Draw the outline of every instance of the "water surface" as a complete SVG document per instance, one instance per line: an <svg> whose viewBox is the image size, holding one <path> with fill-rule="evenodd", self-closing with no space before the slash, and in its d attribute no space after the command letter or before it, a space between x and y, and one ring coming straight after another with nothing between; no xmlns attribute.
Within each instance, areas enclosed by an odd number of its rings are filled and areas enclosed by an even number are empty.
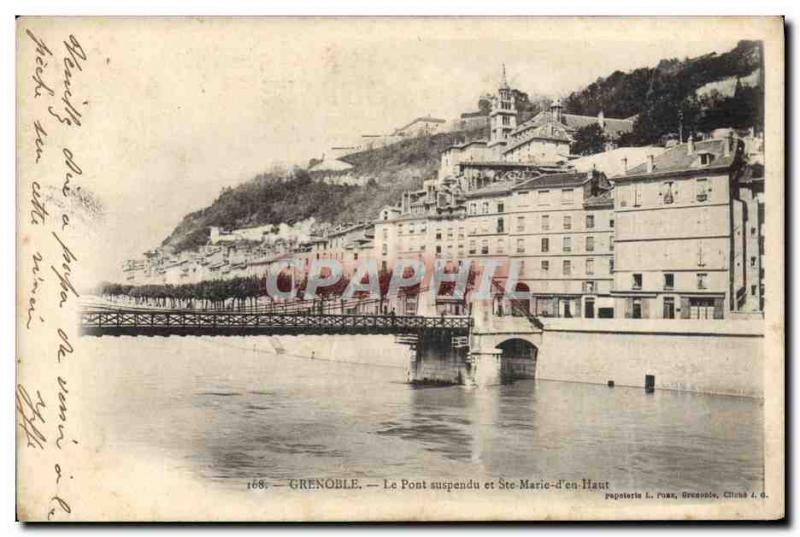
<svg viewBox="0 0 800 537"><path fill-rule="evenodd" d="M460 387L418 388L405 383L408 350L383 337L359 339L359 352L353 351L353 338L324 337L325 349L309 359L311 340L281 338L288 354L275 354L267 337L196 338L125 338L85 339L97 359L96 380L92 389L106 443L127 448L139 446L164 455L165 460L202 478L241 489L243 480L321 477L492 479L496 478L593 479L610 481L615 490L758 490L762 485L762 402L753 399L662 391L646 395L643 390L573 383L530 381L479 389Z"/></svg>

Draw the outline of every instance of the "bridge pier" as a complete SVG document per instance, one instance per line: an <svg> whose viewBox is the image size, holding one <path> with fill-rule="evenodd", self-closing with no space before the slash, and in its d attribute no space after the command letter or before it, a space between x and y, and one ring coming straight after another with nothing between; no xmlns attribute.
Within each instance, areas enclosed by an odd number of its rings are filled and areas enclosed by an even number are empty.
<svg viewBox="0 0 800 537"><path fill-rule="evenodd" d="M416 343L416 351L410 366L409 379L410 383L427 384L464 384L468 383L471 368L467 359L468 351L468 346L458 346L454 344L454 335L448 331L428 331L418 335Z"/></svg>

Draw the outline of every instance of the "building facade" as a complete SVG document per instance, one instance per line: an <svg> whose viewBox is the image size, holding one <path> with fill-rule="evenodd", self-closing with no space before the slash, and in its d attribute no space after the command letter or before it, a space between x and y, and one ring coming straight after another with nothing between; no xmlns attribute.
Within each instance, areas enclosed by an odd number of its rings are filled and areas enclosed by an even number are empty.
<svg viewBox="0 0 800 537"><path fill-rule="evenodd" d="M513 188L509 203L509 248L511 258L517 260L520 266L519 288L530 292L530 311L534 316L553 317L613 317L612 285L614 220L611 187L603 174L592 172L547 175L521 183Z"/></svg>
<svg viewBox="0 0 800 537"><path fill-rule="evenodd" d="M741 312L755 312L762 308L760 283L752 283L760 265L760 256L749 252L757 252L762 228L758 224L758 203L754 195L748 194L748 199L742 200L739 185L742 178L751 177L750 168L743 157L744 143L731 137L726 139L714 139L677 145L624 175L613 178L615 186L616 240L614 286L618 316L627 318L700 319L723 319Z"/></svg>

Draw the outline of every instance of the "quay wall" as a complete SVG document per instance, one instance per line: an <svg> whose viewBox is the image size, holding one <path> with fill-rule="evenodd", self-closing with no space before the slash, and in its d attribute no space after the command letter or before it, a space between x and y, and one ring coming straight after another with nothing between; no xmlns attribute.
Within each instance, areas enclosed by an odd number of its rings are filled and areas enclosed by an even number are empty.
<svg viewBox="0 0 800 537"><path fill-rule="evenodd" d="M763 321L716 321L685 320L655 321L620 319L589 320L585 319L543 319L545 326L536 366L536 379L605 384L612 380L618 386L644 387L646 375L655 375L655 388L763 398L764 344Z"/></svg>

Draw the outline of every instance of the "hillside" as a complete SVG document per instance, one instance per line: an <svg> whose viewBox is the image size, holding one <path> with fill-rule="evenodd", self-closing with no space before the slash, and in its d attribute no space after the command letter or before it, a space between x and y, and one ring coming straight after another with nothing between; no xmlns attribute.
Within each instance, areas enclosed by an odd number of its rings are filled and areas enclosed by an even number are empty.
<svg viewBox="0 0 800 537"><path fill-rule="evenodd" d="M407 140L386 147L353 154L341 158L354 166L350 173L369 179L365 187L332 185L316 181L306 170L298 169L286 174L264 173L233 188L225 188L210 206L186 215L167 238L162 242L162 246L177 252L194 249L206 243L209 235L209 226L218 226L229 229L285 222L291 224L312 217L319 221L335 223L357 221L375 217L382 206L396 203L404 190L421 188L423 179L435 175L439 165L440 153L447 147L464 140L486 136L481 130L439 134Z"/></svg>
<svg viewBox="0 0 800 537"><path fill-rule="evenodd" d="M565 109L571 113L596 115L602 110L607 117L630 117L639 114L630 138L620 142L632 145L643 145L657 142L662 135L678 132L679 112L683 115L684 135L694 131L705 132L721 127L744 128L754 126L759 130L762 120L763 86L740 86L735 83L738 78L750 75L762 68L761 43L753 41L740 41L733 50L720 54L713 53L685 60L664 59L655 68L640 68L627 73L616 71L607 77L599 79L582 90L574 92L565 100ZM711 83L732 80L736 90L728 95L716 93L698 95L698 90Z"/></svg>
<svg viewBox="0 0 800 537"><path fill-rule="evenodd" d="M363 186L334 185L319 181L320 177L303 169L282 173L273 172L262 174L234 188L226 188L210 206L185 216L161 245L175 251L191 249L207 243L209 226L236 228L285 222L290 224L313 217L318 221L336 223L372 219L384 205L397 203L402 191L421 188L423 178L435 176L441 151L454 143L488 136L487 131L478 131L446 133L406 140L387 147L349 155L340 159L354 166L347 173L362 180ZM691 59L664 59L654 68L640 68L627 73L617 71L570 95L565 101L566 112L596 116L602 110L607 117L637 117L633 131L619 139L620 145L640 146L659 142L663 136L677 133L682 125L684 137L693 132L706 132L719 127L762 128L763 76L761 43L741 40L733 50L720 54L714 53ZM519 92L518 99L533 114L543 106L542 99Z"/></svg>

